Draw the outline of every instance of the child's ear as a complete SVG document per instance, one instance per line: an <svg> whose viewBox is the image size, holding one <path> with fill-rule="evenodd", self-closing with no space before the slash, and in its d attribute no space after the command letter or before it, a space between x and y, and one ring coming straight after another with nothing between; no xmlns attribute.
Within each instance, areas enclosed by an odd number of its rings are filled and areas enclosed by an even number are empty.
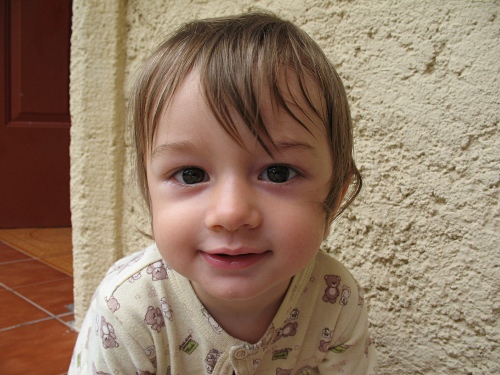
<svg viewBox="0 0 500 375"><path fill-rule="evenodd" d="M331 211L326 223L325 222L324 236L324 240L329 236L331 225L336 214L343 200L349 189L351 181L351 176L349 176L349 177L343 186L341 192L337 201L335 205Z"/></svg>

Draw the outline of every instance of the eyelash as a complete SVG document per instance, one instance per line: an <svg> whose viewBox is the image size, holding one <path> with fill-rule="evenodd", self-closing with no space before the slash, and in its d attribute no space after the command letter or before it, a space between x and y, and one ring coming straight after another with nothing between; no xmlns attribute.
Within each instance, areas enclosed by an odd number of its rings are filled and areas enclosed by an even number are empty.
<svg viewBox="0 0 500 375"><path fill-rule="evenodd" d="M268 166L259 174L258 179L264 181L278 185L287 183L296 178L302 175L296 168L285 164L273 164ZM201 168L193 166L188 166L177 170L167 179L170 180L174 180L178 183L185 186L196 185L210 180L208 174ZM203 180L196 182L188 183L183 179L190 176L184 176L184 174L189 171L195 172L201 171L204 175L199 177L203 177ZM273 172L279 177L284 177L283 181L272 181L269 176L272 169L280 169L282 168L287 168L283 171L284 170ZM284 176L283 175L279 176L279 172L285 172ZM262 177L267 174L267 178ZM192 178L193 174L192 172L191 176ZM194 176L196 178L198 176Z"/></svg>
<svg viewBox="0 0 500 375"><path fill-rule="evenodd" d="M178 183L185 186L194 185L196 185L200 183L208 181L207 179L208 175L203 169L198 167L192 166L187 166L189 167L184 167L175 171L168 180L174 180ZM198 182L188 183L186 181L182 181L183 176L178 176L188 171L201 171L203 174L203 181Z"/></svg>

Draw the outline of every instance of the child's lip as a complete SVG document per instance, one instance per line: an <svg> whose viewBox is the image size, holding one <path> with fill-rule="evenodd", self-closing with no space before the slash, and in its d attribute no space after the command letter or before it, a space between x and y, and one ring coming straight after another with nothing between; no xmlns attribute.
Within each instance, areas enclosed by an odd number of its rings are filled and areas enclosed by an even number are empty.
<svg viewBox="0 0 500 375"><path fill-rule="evenodd" d="M205 261L211 266L217 269L224 270L239 270L247 268L257 263L267 256L270 251L264 251L255 249L247 248L229 249L222 248L218 249L213 249L209 251L202 251L200 252Z"/></svg>
<svg viewBox="0 0 500 375"><path fill-rule="evenodd" d="M211 255L236 256L250 254L258 254L263 253L267 250L262 250L250 247L245 247L231 248L221 247L219 248L215 248L208 250L204 250L203 252Z"/></svg>

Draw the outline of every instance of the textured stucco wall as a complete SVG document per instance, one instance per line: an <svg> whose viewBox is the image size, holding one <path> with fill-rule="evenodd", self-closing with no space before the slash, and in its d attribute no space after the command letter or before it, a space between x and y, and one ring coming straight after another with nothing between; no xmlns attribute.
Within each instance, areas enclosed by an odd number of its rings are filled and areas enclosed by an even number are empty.
<svg viewBox="0 0 500 375"><path fill-rule="evenodd" d="M356 154L366 185L358 200L335 225L324 247L348 265L368 295L372 335L379 350L380 374L500 374L500 224L499 190L500 182L499 92L500 80L500 3L496 1L350 1L294 0L169 1L161 0L96 1L74 0L71 85L72 137L72 199L75 266L75 295L77 326L83 317L91 293L113 259L136 250L149 243L136 229L148 230L147 218L131 187L130 142L123 129L125 102L133 72L149 50L177 25L191 19L237 13L258 8L271 10L293 21L310 33L334 62L348 90L355 124Z"/></svg>
<svg viewBox="0 0 500 375"><path fill-rule="evenodd" d="M74 278L76 323L79 326L95 288L110 264L122 255L121 237L122 227L123 176L124 150L123 130L125 121L123 92L124 88L124 66L126 54L124 50L124 7L122 2L93 0L73 1L73 18L71 47L70 108L72 120L71 135L71 202L73 237Z"/></svg>

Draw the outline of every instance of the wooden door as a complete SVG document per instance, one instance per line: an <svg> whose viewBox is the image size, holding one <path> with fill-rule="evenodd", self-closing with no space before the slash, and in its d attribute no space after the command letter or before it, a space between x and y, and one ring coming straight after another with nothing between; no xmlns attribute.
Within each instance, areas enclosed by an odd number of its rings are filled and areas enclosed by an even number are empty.
<svg viewBox="0 0 500 375"><path fill-rule="evenodd" d="M71 0L0 0L0 228L31 227L70 227L69 168L70 117L69 112L69 69L71 18Z"/></svg>

